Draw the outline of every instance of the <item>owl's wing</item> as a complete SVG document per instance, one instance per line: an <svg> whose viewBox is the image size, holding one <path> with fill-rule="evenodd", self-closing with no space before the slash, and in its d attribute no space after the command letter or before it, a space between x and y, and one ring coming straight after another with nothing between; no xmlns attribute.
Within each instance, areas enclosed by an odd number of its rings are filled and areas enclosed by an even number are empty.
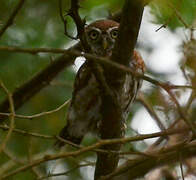
<svg viewBox="0 0 196 180"><path fill-rule="evenodd" d="M124 112L124 119L126 119L130 111L131 106L133 103L135 99L142 84L143 80L139 78L134 76L131 74L127 74L125 80L123 92L123 97L122 97L124 104L123 110ZM130 68L134 71L143 74L145 70L145 65L143 60L140 54L136 51L134 51L133 57L130 63Z"/></svg>
<svg viewBox="0 0 196 180"><path fill-rule="evenodd" d="M90 66L86 63L84 63L79 70L76 76L74 86L74 91L73 91L71 103L68 110L67 119L67 124L60 133L60 137L71 141L79 145L83 137L87 132L97 129L97 124L101 119L101 105L102 105L100 92L99 85L91 70ZM142 83L142 80L131 75L132 74L127 74L125 78L123 78L123 82L120 82L120 88L114 88L113 90L116 94L119 102L121 103L121 107L123 111L124 122L127 118L127 116L130 111L131 104L132 104ZM135 51L133 58L130 64L130 68L138 72L144 72L144 64L142 59L140 55ZM59 143L60 147L64 143Z"/></svg>
<svg viewBox="0 0 196 180"><path fill-rule="evenodd" d="M83 137L87 132L91 131L96 128L97 124L97 122L101 119L101 115L100 111L101 101L99 87L97 82L92 72L91 73L91 68L86 64L88 63L84 63L79 70L76 76L74 86L74 90L72 94L72 97L67 116L67 125L62 129L60 133L60 137L71 141L79 145ZM62 143L61 142L60 146L64 144Z"/></svg>

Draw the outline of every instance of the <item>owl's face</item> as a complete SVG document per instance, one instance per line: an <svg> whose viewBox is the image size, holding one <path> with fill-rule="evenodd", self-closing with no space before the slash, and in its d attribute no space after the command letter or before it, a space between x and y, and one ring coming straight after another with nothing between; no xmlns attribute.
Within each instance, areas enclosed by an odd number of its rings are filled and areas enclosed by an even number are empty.
<svg viewBox="0 0 196 180"><path fill-rule="evenodd" d="M85 33L87 41L90 46L93 53L99 56L111 56L112 50L114 46L115 41L118 35L118 31L119 23L116 22L111 20L99 20L92 23L85 28Z"/></svg>

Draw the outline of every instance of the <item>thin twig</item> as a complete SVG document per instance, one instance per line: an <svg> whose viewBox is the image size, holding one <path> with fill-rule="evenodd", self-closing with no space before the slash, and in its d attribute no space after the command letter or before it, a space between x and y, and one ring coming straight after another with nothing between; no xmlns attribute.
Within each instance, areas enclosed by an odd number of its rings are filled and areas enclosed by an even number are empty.
<svg viewBox="0 0 196 180"><path fill-rule="evenodd" d="M33 144L32 139L31 136L28 142L29 143L28 146L28 152L27 159L28 163L31 163L33 161L32 154L32 149L33 145L32 142ZM41 177L40 173L37 168L39 167L33 167L32 166L31 171L36 177L36 178L40 178Z"/></svg>
<svg viewBox="0 0 196 180"><path fill-rule="evenodd" d="M0 180L2 176L7 172L11 171L17 164L17 163L12 160L9 160L9 161L5 163L0 166ZM40 153L39 153L33 156L34 160L35 159L42 157L43 157L44 154L46 154L46 152L42 153L44 152ZM21 158L20 156L20 161L22 162L26 162L27 164L27 159L25 158ZM6 150L7 152L7 149Z"/></svg>
<svg viewBox="0 0 196 180"><path fill-rule="evenodd" d="M182 153L179 154L180 158L179 163L180 161L180 168L181 172L182 180L185 180L184 175L183 169L182 158Z"/></svg>
<svg viewBox="0 0 196 180"><path fill-rule="evenodd" d="M170 4L168 0L168 6L174 11L174 13L180 21L185 27L185 28L189 28L189 26L184 20L181 15L178 11L175 6L174 7L172 3L171 2Z"/></svg>
<svg viewBox="0 0 196 180"><path fill-rule="evenodd" d="M12 97L12 95L5 86L3 82L0 79L0 86L4 91L7 95L9 101L10 111L11 112L9 117L10 121L10 127L6 136L0 146L0 153L4 150L8 141L11 136L12 132L14 128L15 113L14 104Z"/></svg>
<svg viewBox="0 0 196 180"><path fill-rule="evenodd" d="M148 103L146 99L145 99L143 94L140 93L137 100L141 103L143 104L143 105L149 113L151 116L155 121L161 130L164 130L162 131L166 130L166 129L163 124L162 122L154 110L151 104Z"/></svg>
<svg viewBox="0 0 196 180"><path fill-rule="evenodd" d="M188 111L191 106L191 105L194 100L196 96L196 94L194 90L193 90L187 102L185 109L185 111Z"/></svg>
<svg viewBox="0 0 196 180"><path fill-rule="evenodd" d="M64 34L68 37L73 40L77 40L79 38L75 37L74 37L70 35L69 34L67 30L67 20L64 18L62 10L62 0L57 1L59 2L59 14L62 21L64 25Z"/></svg>
<svg viewBox="0 0 196 180"><path fill-rule="evenodd" d="M70 15L74 21L76 25L77 31L77 36L80 40L81 44L84 49L84 51L89 53L91 49L89 44L87 43L86 36L84 36L84 35L86 20L81 18L79 14L79 8L80 8L79 4L79 0L71 0L71 7L68 13L68 15Z"/></svg>
<svg viewBox="0 0 196 180"><path fill-rule="evenodd" d="M22 165L26 164L25 163L25 161L23 159L19 158L18 158L11 153L13 152L11 152L7 149L5 150L4 148L4 154L13 161L17 164ZM33 174L36 174L34 175L38 176L37 172L35 168L36 167L32 168L32 170L31 170Z"/></svg>
<svg viewBox="0 0 196 180"><path fill-rule="evenodd" d="M0 30L0 37L1 37L8 27L12 25L14 20L14 19L18 13L19 11L22 7L25 1L26 0L20 0L14 9L7 21Z"/></svg>
<svg viewBox="0 0 196 180"><path fill-rule="evenodd" d="M93 166L96 164L94 163L87 163L85 164L80 164L73 168L65 172L60 173L56 173L50 174L50 173L46 176L44 176L36 179L39 180L46 179L50 177L65 176L72 172L73 171L77 169L82 167Z"/></svg>
<svg viewBox="0 0 196 180"><path fill-rule="evenodd" d="M137 151L133 151L135 152L131 151L125 151L127 152L122 151L106 150L101 149L97 148L95 149L94 149L91 151L98 152L108 154L114 154L123 155L127 155L134 154L144 156L150 156L148 155L150 154L141 152ZM66 144L71 145L71 146L76 148L79 149L84 148L84 146L75 144L72 142L64 139L59 136L56 136L56 139L61 141L65 143Z"/></svg>
<svg viewBox="0 0 196 180"><path fill-rule="evenodd" d="M83 153L90 151L94 149L99 148L104 145L115 144L123 144L128 142L139 141L145 139L157 137L170 135L171 134L181 132L185 132L185 129L179 131L179 129L177 130L170 130L163 132L148 134L146 134L138 136L126 138L115 139L105 140L101 140L98 142L94 144L87 147L82 148L73 152L67 152L51 155L46 155L43 157L33 161L30 163L28 163L28 164L18 168L17 169L2 176L1 179L5 179L18 173L26 170L30 168L38 165L42 163L47 161L54 160L67 157L73 156L77 156ZM186 130L188 130L187 128Z"/></svg>
<svg viewBox="0 0 196 180"><path fill-rule="evenodd" d="M78 149L84 148L84 146L75 144L72 142L64 139L58 136L51 136L38 133L29 132L19 129L14 129L13 132L16 133L27 136L30 136L35 138L39 138L51 140L56 140L54 139L61 141ZM109 150L110 151L99 149L94 149L91 151L97 152L113 154L123 155L132 154L143 155L148 156L148 154L147 153L139 152L126 151L128 152L115 151ZM0 128L7 131L8 129L9 131L9 126L5 125L0 125ZM176 133L175 131L174 133ZM179 132L180 134L180 131Z"/></svg>
<svg viewBox="0 0 196 180"><path fill-rule="evenodd" d="M11 152L7 149L5 147L4 151L3 151L6 156L13 161L18 164L23 165L25 164L25 161L23 159L19 158L18 159L15 155L11 154L13 153Z"/></svg>
<svg viewBox="0 0 196 180"><path fill-rule="evenodd" d="M15 129L17 128L13 129L13 132L16 133L26 136L30 136L30 137L46 139L51 140L56 140L54 139L61 141L78 149L84 148L84 146L75 144L72 142L64 139L58 136L51 136L38 133L35 133L26 131L19 129ZM132 154L143 155L148 156L148 154L147 153L137 152L129 152L131 151L125 152L116 151L108 150L110 151L99 149L95 149L91 151L97 152L113 154L117 154L121 155ZM0 128L7 131L8 129L9 131L9 126L5 125L0 125Z"/></svg>
<svg viewBox="0 0 196 180"><path fill-rule="evenodd" d="M17 165L17 163L12 160L8 160L8 161L1 165L0 168L0 177L7 172Z"/></svg>
<svg viewBox="0 0 196 180"><path fill-rule="evenodd" d="M173 89L182 89L185 88L192 89L194 88L190 85L172 85L168 88Z"/></svg>
<svg viewBox="0 0 196 180"><path fill-rule="evenodd" d="M68 100L66 101L61 105L55 109L50 111L38 113L38 114L31 115L27 116L23 115L15 114L15 117L20 118L27 119L31 119L40 117L44 116L57 112L67 105L70 101L71 100ZM0 115L5 116L10 116L10 113L0 113Z"/></svg>
<svg viewBox="0 0 196 180"><path fill-rule="evenodd" d="M49 139L55 139L55 137L53 136L45 135L37 133L29 132L19 129L15 129L11 130L15 133L16 133L26 136L30 136L38 138ZM0 125L0 128L7 131L10 130L10 127L6 125Z"/></svg>
<svg viewBox="0 0 196 180"><path fill-rule="evenodd" d="M169 91L171 90L166 87L162 87L168 94L171 98L172 100L175 104L177 108L178 112L181 117L185 122L191 129L194 135L196 135L196 130L193 123L191 122L189 118L187 118L186 114L185 114L183 109L181 107L174 94L172 93L174 92Z"/></svg>

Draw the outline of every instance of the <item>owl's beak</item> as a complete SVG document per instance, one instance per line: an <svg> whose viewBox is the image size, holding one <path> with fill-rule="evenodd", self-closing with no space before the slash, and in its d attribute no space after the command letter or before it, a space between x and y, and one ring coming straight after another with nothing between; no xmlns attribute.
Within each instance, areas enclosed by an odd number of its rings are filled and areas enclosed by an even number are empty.
<svg viewBox="0 0 196 180"><path fill-rule="evenodd" d="M108 46L108 43L106 39L104 37L102 44L104 50L106 50Z"/></svg>

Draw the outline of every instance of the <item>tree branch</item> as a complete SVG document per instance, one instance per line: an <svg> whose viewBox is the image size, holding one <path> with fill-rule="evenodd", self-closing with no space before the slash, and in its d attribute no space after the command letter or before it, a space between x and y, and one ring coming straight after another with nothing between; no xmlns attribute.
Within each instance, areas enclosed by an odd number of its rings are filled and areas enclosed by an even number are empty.
<svg viewBox="0 0 196 180"><path fill-rule="evenodd" d="M34 137L38 138L49 139L55 139L55 137L53 136L46 135L30 132L29 132L19 129L13 129L12 131L15 133L17 133L21 135ZM11 129L9 126L5 125L0 125L0 129L5 130L3 131L7 131Z"/></svg>
<svg viewBox="0 0 196 180"><path fill-rule="evenodd" d="M12 25L14 20L14 19L19 11L22 7L25 1L26 0L20 0L17 5L14 9L7 21L0 30L0 37L1 37L8 27Z"/></svg>
<svg viewBox="0 0 196 180"><path fill-rule="evenodd" d="M142 93L140 93L137 99L137 101L139 101L146 109L151 116L155 121L161 130L165 130L165 127L157 114L154 110L151 104L149 104Z"/></svg>
<svg viewBox="0 0 196 180"><path fill-rule="evenodd" d="M10 52L23 53L35 54L42 53L48 53L59 54L63 54L68 50L57 48L24 48L12 46L0 46L0 51Z"/></svg>
<svg viewBox="0 0 196 180"><path fill-rule="evenodd" d="M126 0L124 4L123 11L122 11L118 37L115 43L114 50L113 48L112 54L111 61L118 63L122 65L128 66L130 62L136 42L138 34L143 12L144 6L140 0L130 1L131 0ZM105 94L102 102L103 105L102 116L101 130L100 131L102 139L108 139L119 138L124 136L123 123L124 123L123 114L120 103L115 103L110 95ZM102 176L110 173L115 170L118 165L119 157L117 154L111 155L100 153L99 152L96 164L95 175L95 180L99 179ZM124 72L120 71L116 72L117 71L111 68L104 67L104 73L106 81L111 89L120 94L119 90L123 87L123 83L118 84L115 88L111 83L126 77ZM121 146L118 144L109 145L103 146L103 149L108 150L112 150L119 151Z"/></svg>
<svg viewBox="0 0 196 180"><path fill-rule="evenodd" d="M75 40L79 39L77 37L73 37L70 35L69 34L67 30L67 20L64 18L62 10L62 0L59 0L59 14L62 21L64 25L64 34L68 37L74 40Z"/></svg>
<svg viewBox="0 0 196 180"><path fill-rule="evenodd" d="M73 171L80 168L89 166L93 166L96 164L92 163L88 163L84 164L79 164L73 168L65 172L59 173L49 174L46 176L41 177L36 179L36 180L49 179L47 178L51 177L66 176L67 175Z"/></svg>
<svg viewBox="0 0 196 180"><path fill-rule="evenodd" d="M66 152L50 155L52 154L45 155L42 157L38 159L32 161L32 162L25 165L14 170L13 171L3 175L1 178L1 179L5 179L18 173L29 169L36 166L40 165L42 163L52 160L61 159L59 158L64 158L72 156L79 156L79 155L89 151L91 151L101 147L105 145L119 144L123 144L129 142L139 141L142 140L156 137L165 136L177 133L185 133L183 132L188 131L191 129L185 128L187 129L182 129L168 130L164 132L163 131L161 132L149 134L147 134L131 137L125 138L111 139L105 140L101 140L98 142L94 144L80 149L72 152ZM194 148L196 148L196 144L194 144ZM152 155L149 156L153 156L153 153Z"/></svg>
<svg viewBox="0 0 196 180"><path fill-rule="evenodd" d="M116 41L115 46L112 53L112 60L116 62L127 66L130 62L137 39L140 26L142 18L144 7L142 0L138 0L132 1L126 0L125 2L121 16L121 20L119 30L119 35Z"/></svg>
<svg viewBox="0 0 196 180"><path fill-rule="evenodd" d="M55 78L57 74L65 68L69 66L73 63L75 58L79 56L83 56L89 60L98 62L106 66L108 66L115 71L118 70L125 73L130 73L137 77L152 83L153 84L162 88L167 91L169 87L169 89L183 88L187 88L192 89L192 86L175 86L175 85L162 82L156 80L147 76L138 73L134 71L128 67L122 65L114 62L113 61L109 61L105 58L95 56L87 53L83 54L80 52L81 48L80 44L76 44L76 45L72 47L67 50L60 49L44 48L30 48L8 47L4 47L0 46L0 51L6 51L19 53L23 52L24 53L36 54L37 53L50 53L48 52L55 53L53 52L63 53L64 51L64 55L61 56L54 61L50 64L44 69L35 76L12 93L14 102L15 102L15 110L16 110L38 92L45 87L50 84L51 81ZM9 103L8 99L5 99L0 105L0 112L8 112L9 104ZM2 119L6 117L7 116L0 115L0 119Z"/></svg>
<svg viewBox="0 0 196 180"><path fill-rule="evenodd" d="M10 138L14 128L15 113L14 102L12 96L12 95L5 86L3 82L0 79L0 86L4 91L7 94L8 98L10 113L10 117L9 115L10 121L10 127L6 136L2 142L0 146L0 153L4 150L9 139Z"/></svg>
<svg viewBox="0 0 196 180"><path fill-rule="evenodd" d="M120 180L130 179L134 179L143 176L152 169L159 166L170 163L174 163L178 161L179 161L179 154L182 153L183 155L183 159L189 158L190 157L194 157L196 153L196 142L191 142L193 143L187 144L181 143L174 146L162 149L157 151L151 152L151 153L156 156L154 158L150 157L141 157L137 158L132 161L127 162L122 165L112 173L100 179L103 180L108 180L112 178L113 180L122 179Z"/></svg>
<svg viewBox="0 0 196 180"><path fill-rule="evenodd" d="M61 105L55 109L54 109L50 111L43 112L36 114L27 116L23 115L15 114L15 117L25 119L31 119L40 117L54 113L60 110L67 105L70 101L71 100L68 100L66 101ZM8 117L12 114L10 113L0 113L0 116L8 116Z"/></svg>
<svg viewBox="0 0 196 180"><path fill-rule="evenodd" d="M58 58L49 65L30 80L29 81L25 83L15 91L12 94L13 100L15 103L15 109L17 109L27 101L38 92L49 84L50 84L50 81L61 71L66 67L67 67L72 64L76 56L72 55L64 54L66 55L63 55ZM8 99L5 99L0 105L0 112L7 112L9 107L9 103ZM80 45L76 45L69 49L78 49ZM4 119L4 116L0 116L0 119Z"/></svg>

